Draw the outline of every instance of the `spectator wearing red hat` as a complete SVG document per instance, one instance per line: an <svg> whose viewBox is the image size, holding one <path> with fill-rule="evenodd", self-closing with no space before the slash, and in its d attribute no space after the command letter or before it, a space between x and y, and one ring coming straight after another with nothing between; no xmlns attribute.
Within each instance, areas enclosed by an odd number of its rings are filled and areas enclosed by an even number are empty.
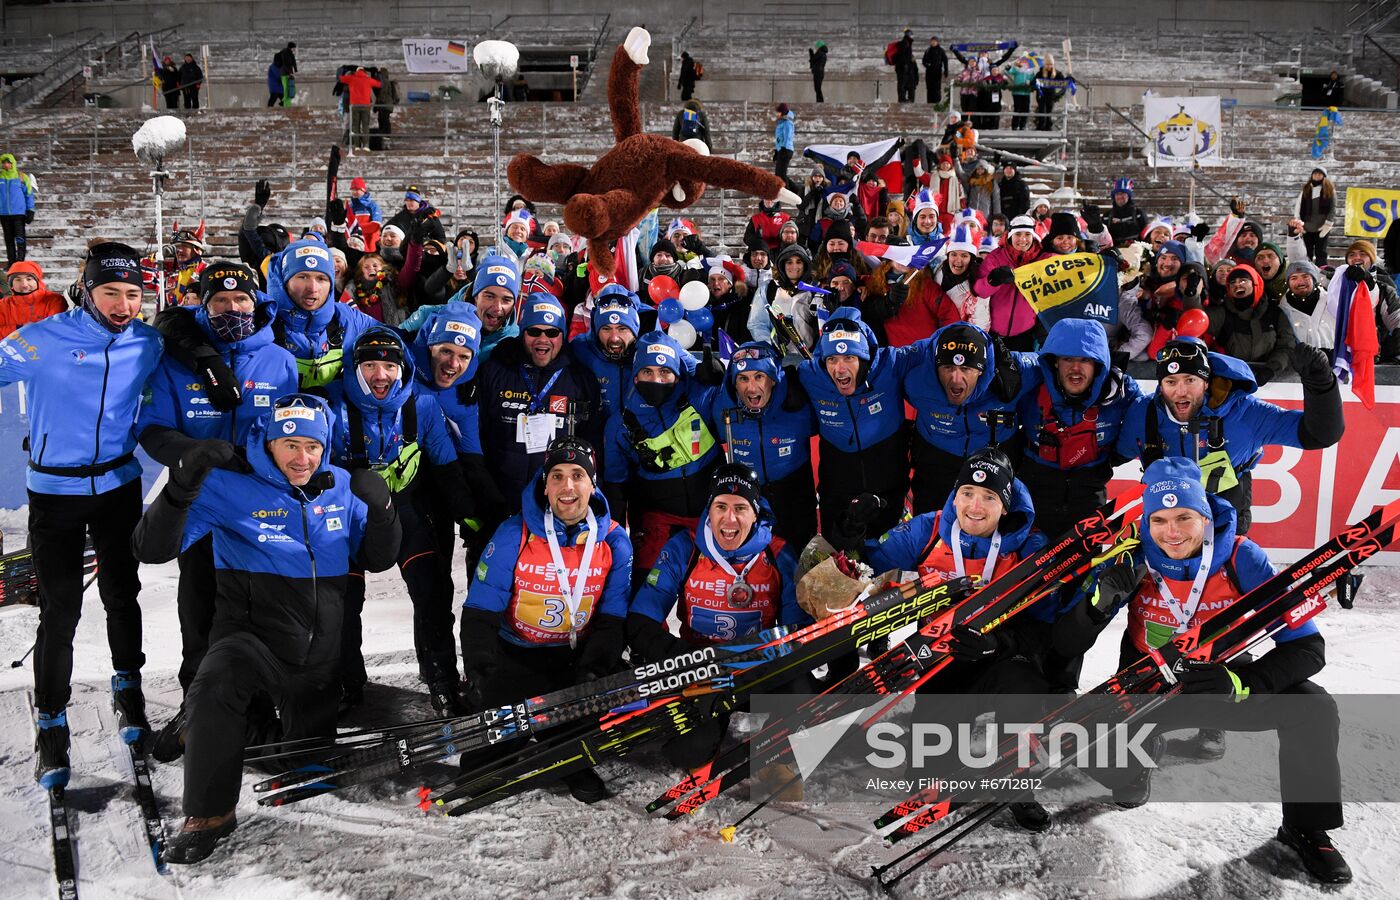
<svg viewBox="0 0 1400 900"><path fill-rule="evenodd" d="M364 177L356 177L352 179L350 191L352 212L357 216L368 216L370 221L380 223L384 220L380 205L372 197Z"/></svg>

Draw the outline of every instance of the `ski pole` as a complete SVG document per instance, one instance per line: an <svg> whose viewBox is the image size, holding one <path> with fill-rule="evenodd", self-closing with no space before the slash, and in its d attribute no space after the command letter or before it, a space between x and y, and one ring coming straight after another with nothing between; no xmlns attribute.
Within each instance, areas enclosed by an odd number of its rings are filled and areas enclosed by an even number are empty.
<svg viewBox="0 0 1400 900"><path fill-rule="evenodd" d="M733 410L727 409L723 411L723 422L725 430L725 455L727 463L732 464L734 460L734 448L732 432L732 414Z"/></svg>

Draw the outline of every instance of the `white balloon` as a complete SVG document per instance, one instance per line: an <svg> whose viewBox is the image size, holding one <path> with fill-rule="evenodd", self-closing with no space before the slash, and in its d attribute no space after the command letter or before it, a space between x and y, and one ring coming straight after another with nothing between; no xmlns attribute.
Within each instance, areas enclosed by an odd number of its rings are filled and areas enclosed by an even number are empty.
<svg viewBox="0 0 1400 900"><path fill-rule="evenodd" d="M691 281L681 287L679 299L684 309L690 311L697 310L704 307L708 301L710 293L707 284L697 281Z"/></svg>
<svg viewBox="0 0 1400 900"><path fill-rule="evenodd" d="M695 342L697 338L697 333L693 325L687 321L681 320L669 325L666 333L684 349L688 350Z"/></svg>

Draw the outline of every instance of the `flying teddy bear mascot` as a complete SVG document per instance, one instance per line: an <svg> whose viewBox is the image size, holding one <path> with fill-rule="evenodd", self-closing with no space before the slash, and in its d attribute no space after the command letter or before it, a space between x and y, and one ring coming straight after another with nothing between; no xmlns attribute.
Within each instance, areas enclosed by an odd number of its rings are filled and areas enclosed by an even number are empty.
<svg viewBox="0 0 1400 900"><path fill-rule="evenodd" d="M665 136L643 133L639 104L639 73L648 60L651 36L644 28L634 27L613 55L607 93L616 144L590 167L569 163L547 164L528 154L515 155L507 168L508 180L515 191L532 202L563 204L565 224L572 232L588 239L590 261L601 276L610 277L614 271L613 246L652 209L660 205L679 210L689 207L701 198L707 184L735 190L766 200L776 200L796 206L799 200L778 176L732 159L708 156L708 148L696 138L681 143Z"/></svg>

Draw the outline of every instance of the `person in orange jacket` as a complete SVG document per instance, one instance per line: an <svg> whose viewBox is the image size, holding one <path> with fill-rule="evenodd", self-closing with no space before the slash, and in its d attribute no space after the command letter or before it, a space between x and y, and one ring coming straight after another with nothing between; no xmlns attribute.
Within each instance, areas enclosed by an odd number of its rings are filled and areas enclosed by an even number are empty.
<svg viewBox="0 0 1400 900"><path fill-rule="evenodd" d="M63 295L49 290L44 282L42 268L35 262L24 260L13 263L7 271L8 296L0 300L0 338L6 337L25 325L62 312L69 307Z"/></svg>
<svg viewBox="0 0 1400 900"><path fill-rule="evenodd" d="M365 149L368 145L371 111L374 101L374 89L381 87L381 82L368 74L363 67L357 67L354 72L339 76L339 81L347 86L349 95L349 104L351 120L351 138L354 149Z"/></svg>

